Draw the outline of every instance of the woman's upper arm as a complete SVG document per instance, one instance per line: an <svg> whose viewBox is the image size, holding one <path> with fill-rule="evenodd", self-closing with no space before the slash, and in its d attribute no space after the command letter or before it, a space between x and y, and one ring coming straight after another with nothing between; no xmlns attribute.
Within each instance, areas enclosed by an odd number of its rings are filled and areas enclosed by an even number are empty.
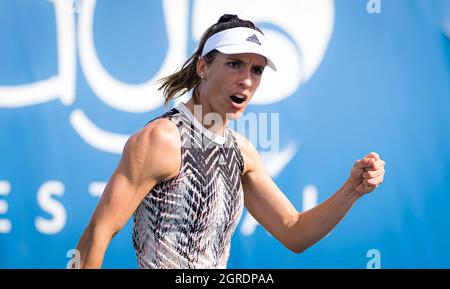
<svg viewBox="0 0 450 289"><path fill-rule="evenodd" d="M256 149L250 142L241 136L238 141L244 160L244 171L242 179L245 206L252 216L267 230L275 237L282 242L285 246L290 247L289 228L298 216L298 212L292 204L275 183L265 169L262 161Z"/></svg>
<svg viewBox="0 0 450 289"><path fill-rule="evenodd" d="M100 225L106 227L113 234L117 233L127 222L148 192L160 181L174 176L178 173L181 162L179 133L175 125L166 119L159 119L149 124L141 130L129 138L124 148L120 162L118 166L112 175L105 189L92 217L90 225Z"/></svg>

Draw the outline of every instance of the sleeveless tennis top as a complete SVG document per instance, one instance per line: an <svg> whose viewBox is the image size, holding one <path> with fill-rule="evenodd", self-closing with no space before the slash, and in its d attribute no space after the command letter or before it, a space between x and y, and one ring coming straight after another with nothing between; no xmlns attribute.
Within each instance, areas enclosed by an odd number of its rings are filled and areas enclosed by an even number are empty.
<svg viewBox="0 0 450 289"><path fill-rule="evenodd" d="M233 133L230 129L225 128L224 137L220 137L208 130L197 120L185 105L181 104L157 118L165 118L173 122L178 128L181 139L181 168L177 176L169 180L163 181L154 186L141 203L134 214L132 239L137 258L139 268L226 268L232 237L243 211L243 196L241 178L243 172L244 162Z"/></svg>

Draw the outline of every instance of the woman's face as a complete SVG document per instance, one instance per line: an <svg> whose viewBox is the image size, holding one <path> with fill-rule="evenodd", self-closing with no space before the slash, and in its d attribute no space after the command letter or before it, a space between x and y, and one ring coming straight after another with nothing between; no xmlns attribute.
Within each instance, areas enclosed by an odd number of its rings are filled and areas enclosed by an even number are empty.
<svg viewBox="0 0 450 289"><path fill-rule="evenodd" d="M244 111L259 86L263 71L266 65L266 58L260 55L251 53L235 54L228 55L217 52L211 64L206 64L205 59L200 59L197 70L200 76L206 79L202 81L200 88L200 101L202 105L208 107L207 112L216 112L229 119L238 119Z"/></svg>

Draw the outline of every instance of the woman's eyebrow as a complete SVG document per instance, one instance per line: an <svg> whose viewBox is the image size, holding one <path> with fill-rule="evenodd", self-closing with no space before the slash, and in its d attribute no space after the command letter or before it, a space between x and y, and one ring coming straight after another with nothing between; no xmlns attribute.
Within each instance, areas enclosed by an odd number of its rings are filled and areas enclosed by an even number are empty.
<svg viewBox="0 0 450 289"><path fill-rule="evenodd" d="M240 59L231 57L228 57L229 62L230 61L237 62L241 64L247 65L247 63Z"/></svg>
<svg viewBox="0 0 450 289"><path fill-rule="evenodd" d="M264 70L265 66L255 64L254 66L253 64L253 68L255 68L259 69Z"/></svg>
<svg viewBox="0 0 450 289"><path fill-rule="evenodd" d="M228 60L231 61L238 62L239 64L248 65L250 64L238 58L230 57L228 57ZM253 64L254 69L255 67L257 68L264 69L265 65Z"/></svg>

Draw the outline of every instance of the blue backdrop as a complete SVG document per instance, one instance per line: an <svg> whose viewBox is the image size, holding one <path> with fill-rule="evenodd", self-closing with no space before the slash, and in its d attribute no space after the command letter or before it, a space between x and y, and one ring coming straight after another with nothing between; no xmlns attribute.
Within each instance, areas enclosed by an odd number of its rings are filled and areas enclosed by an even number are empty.
<svg viewBox="0 0 450 289"><path fill-rule="evenodd" d="M340 224L325 238L299 256L287 250L254 221L245 210L233 239L229 268L367 268L375 258L382 268L450 268L450 219L446 214L450 209L450 3L443 0L341 0L266 0L228 1L224 0L104 1L82 0L0 0L0 268L66 268L68 251L75 247L92 214L104 186L119 161L121 149L127 137L163 111L162 98L153 81L174 71L195 49L202 31L224 13L233 12L255 21L266 33L276 48L279 72L265 72L262 85L248 111L279 113L279 144L265 160L269 172L298 210L305 210L330 197L347 179L354 161L372 151L377 151L386 162L385 181L377 190L359 201ZM130 221L111 242L104 259L104 268L137 268L132 246Z"/></svg>

